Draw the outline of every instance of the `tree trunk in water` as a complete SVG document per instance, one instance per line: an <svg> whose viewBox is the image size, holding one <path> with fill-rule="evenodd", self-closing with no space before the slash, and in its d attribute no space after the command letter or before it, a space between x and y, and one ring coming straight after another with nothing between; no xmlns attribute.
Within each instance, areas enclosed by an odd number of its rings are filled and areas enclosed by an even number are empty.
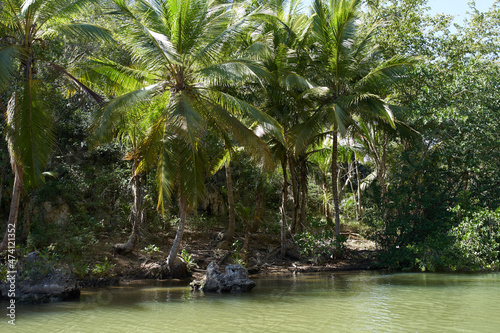
<svg viewBox="0 0 500 333"><path fill-rule="evenodd" d="M116 253L122 254L126 254L131 253L134 249L140 238L140 228L142 224L143 218L142 204L143 202L141 176L136 173L136 169L139 161L134 160L132 165L133 183L132 189L134 197L134 206L132 210L132 231L127 242L124 244L116 244L112 247Z"/></svg>
<svg viewBox="0 0 500 333"><path fill-rule="evenodd" d="M228 161L225 163L226 179L228 193L229 223L227 233L227 240L230 245L234 237L235 227L235 218L234 201L232 181L232 176L230 164Z"/></svg>
<svg viewBox="0 0 500 333"><path fill-rule="evenodd" d="M293 207L292 220L289 229L292 235L295 234L298 219L299 215L300 196L297 179L297 175L296 164L294 159L291 153L288 157L288 163L290 172L290 176L292 187L292 195Z"/></svg>
<svg viewBox="0 0 500 333"><path fill-rule="evenodd" d="M339 198L338 187L337 176L338 172L337 159L338 150L337 149L338 140L336 131L333 131L332 154L331 168L332 178L332 190L334 207L335 225L335 235L337 238L340 234L340 217Z"/></svg>
<svg viewBox="0 0 500 333"><path fill-rule="evenodd" d="M287 159L286 160L286 156L282 161L283 180L282 189L282 202L280 210L281 210L281 249L280 254L284 257L286 253L286 237L287 225L286 216L287 194L288 196L287 188L288 184L287 177L286 163Z"/></svg>
<svg viewBox="0 0 500 333"><path fill-rule="evenodd" d="M20 167L12 158L12 166L14 174L15 175L13 189L12 198L9 215L7 223L7 227L2 241L0 244L0 252L5 251L8 247L9 235L8 230L16 229L20 198L22 189L22 181L23 173L21 165Z"/></svg>
<svg viewBox="0 0 500 333"><path fill-rule="evenodd" d="M166 260L168 268L171 270L173 269L175 261L180 245L181 240L183 235L184 228L186 221L187 212L186 211L186 204L184 199L179 196L179 209L180 219L178 227L174 241L169 255Z"/></svg>

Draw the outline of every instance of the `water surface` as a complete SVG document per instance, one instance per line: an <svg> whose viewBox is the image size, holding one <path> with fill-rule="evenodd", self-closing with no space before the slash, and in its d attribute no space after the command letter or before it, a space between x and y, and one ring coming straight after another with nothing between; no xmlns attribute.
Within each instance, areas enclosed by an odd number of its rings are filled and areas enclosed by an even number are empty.
<svg viewBox="0 0 500 333"><path fill-rule="evenodd" d="M97 289L84 289L79 301L37 305L18 305L16 311L16 326L7 325L7 316L0 323L0 332L103 332L184 332L260 332L500 332L500 273L476 274L454 274L350 272L345 273L302 275L258 278L256 288L249 294L226 295L191 293L185 283L170 281L137 281L123 286Z"/></svg>

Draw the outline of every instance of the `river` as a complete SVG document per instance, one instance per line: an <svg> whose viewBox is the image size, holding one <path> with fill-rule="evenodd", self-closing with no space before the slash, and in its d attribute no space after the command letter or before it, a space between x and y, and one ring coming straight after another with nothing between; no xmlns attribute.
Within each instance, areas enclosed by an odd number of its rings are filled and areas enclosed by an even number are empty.
<svg viewBox="0 0 500 333"><path fill-rule="evenodd" d="M83 290L80 299L76 301L36 305L16 305L16 326L8 325L6 316L0 321L0 332L28 332L32 333L81 332L160 332L164 333L213 332L256 332L260 333L285 332L500 332L500 273L468 274L397 273L377 272L342 272L340 273L304 274L284 276L264 276L256 279L257 285L252 292L245 294L213 294L191 293L185 282L167 281L135 281L116 287ZM3 309L8 304L2 303Z"/></svg>

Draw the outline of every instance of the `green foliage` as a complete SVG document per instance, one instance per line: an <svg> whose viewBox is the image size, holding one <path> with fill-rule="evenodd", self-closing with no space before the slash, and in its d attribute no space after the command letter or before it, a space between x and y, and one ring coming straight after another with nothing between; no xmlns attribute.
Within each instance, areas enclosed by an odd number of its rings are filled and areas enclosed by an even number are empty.
<svg viewBox="0 0 500 333"><path fill-rule="evenodd" d="M147 246L142 250L140 251L150 256L157 254L161 252L159 248L154 244L150 244Z"/></svg>
<svg viewBox="0 0 500 333"><path fill-rule="evenodd" d="M7 277L7 273L9 270L9 268L7 264L2 264L0 267L0 282L2 283L6 282Z"/></svg>
<svg viewBox="0 0 500 333"><path fill-rule="evenodd" d="M238 232L247 226L276 236L280 231L281 171L263 172L262 165L273 168L270 158L307 162L307 215L328 216L324 210L332 207L333 192L340 188L342 221L350 230L369 234L382 246L382 263L391 268L423 270L468 270L497 269L499 245L498 212L492 211L500 206L500 89L498 3L490 12L480 13L472 9L463 27L453 26L450 16L426 16L426 0L368 1L362 11L358 0L313 1L313 16L285 9L287 1L275 1L270 8L245 16L258 2L210 2L200 0L132 2L117 0L99 3L99 7L86 7L91 1L8 1L0 2L0 106L2 113L0 132L8 139L0 144L0 215L6 220L13 178L9 170L10 157L24 169L24 185L46 185L26 192L30 199L19 219L31 222L31 232L20 250L26 253L37 248L46 262L74 259L76 275L106 274L112 264L106 260L91 269L86 258L110 246L105 241L129 230L132 202L129 160L140 163L136 171L144 173L144 224L141 231L156 244L179 221L155 212L169 202L171 211L177 212L175 197L184 199L190 215L188 226L199 232L225 226L226 210L197 204L214 192L218 206L226 208L227 190L223 171L207 178L209 161L229 146L244 145L246 150L231 157ZM319 261L345 253L345 239L332 237L333 222L320 218L309 218L305 233L296 236L303 254ZM356 211L356 179L346 183L344 168L356 157L362 178L362 211ZM312 153L331 137L332 131L345 135L339 140L338 171L332 171L330 148L324 155ZM52 221L45 206L69 208L68 218ZM119 43L104 44L93 39L113 42L108 30L81 21L99 21L115 32ZM96 137L111 140L96 147L88 135L90 125ZM235 241L233 259L243 261L241 245ZM48 269L47 265L26 270L37 277ZM100 108L82 98L88 93L100 102ZM159 252L154 243L142 250L149 255ZM293 187L289 185L288 216L292 207ZM69 76L67 70L78 62L83 66ZM332 188L332 173L338 173L339 186ZM352 150L343 156L341 147L346 141ZM99 95L73 79L77 76ZM361 223L349 222L361 213ZM183 250L188 265L193 258ZM423 56L417 65L411 56ZM48 169L54 177L41 177ZM163 5L176 12L162 10Z"/></svg>
<svg viewBox="0 0 500 333"><path fill-rule="evenodd" d="M20 280L29 279L34 280L41 279L45 277L51 273L55 272L56 267L59 257L56 251L56 244L51 244L45 248L38 251L38 258L32 261L28 262L23 262L22 266L19 270L18 276Z"/></svg>
<svg viewBox="0 0 500 333"><path fill-rule="evenodd" d="M300 249L301 254L306 257L311 258L314 262L318 263L323 261L329 258L333 257L337 250L342 251L343 247L342 239L339 239L339 242L334 241L334 235L333 231L323 230L319 233L312 233L308 231L300 234L295 235L295 239L296 243ZM344 243L347 240L343 239Z"/></svg>
<svg viewBox="0 0 500 333"><path fill-rule="evenodd" d="M188 253L186 249L183 249L181 252L181 257L186 264L188 269L189 270L194 267L198 267L192 255Z"/></svg>
<svg viewBox="0 0 500 333"><path fill-rule="evenodd" d="M91 271L92 274L100 278L104 277L110 274L112 269L115 267L115 264L111 263L106 256L104 260L102 263L95 264Z"/></svg>
<svg viewBox="0 0 500 333"><path fill-rule="evenodd" d="M470 212L462 210L458 205L451 211L456 214L459 221L458 225L450 230L450 235L455 238L454 248L458 253L460 260L457 269L469 270L496 269L500 267L500 209L493 211L485 209Z"/></svg>
<svg viewBox="0 0 500 333"><path fill-rule="evenodd" d="M235 241L231 244L231 248L233 252L231 256L235 264L239 264L245 267L246 265L245 260L245 256L246 254L244 253L243 244L238 240L233 240Z"/></svg>
<svg viewBox="0 0 500 333"><path fill-rule="evenodd" d="M73 262L73 272L75 273L76 277L81 279L87 276L88 275L90 266L89 263L81 261L75 261L77 262Z"/></svg>
<svg viewBox="0 0 500 333"><path fill-rule="evenodd" d="M400 246L395 245L383 252L382 257L383 262L391 267L399 269L414 269L424 271L474 271L498 269L500 265L500 214L486 209L481 209L477 211L465 211L458 206L449 210L456 215L451 219L457 221L455 226L441 232L430 233L425 239L413 242Z"/></svg>

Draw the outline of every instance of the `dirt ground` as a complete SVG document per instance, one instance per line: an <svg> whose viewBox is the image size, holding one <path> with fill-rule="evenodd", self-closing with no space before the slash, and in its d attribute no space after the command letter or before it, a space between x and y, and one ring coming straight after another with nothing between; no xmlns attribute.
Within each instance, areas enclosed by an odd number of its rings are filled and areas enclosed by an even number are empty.
<svg viewBox="0 0 500 333"><path fill-rule="evenodd" d="M246 265L250 274L290 274L325 271L365 270L375 268L377 247L374 242L363 239L358 234L347 234L347 249L339 256L308 258L301 256L297 248L290 245L291 249L284 258L280 254L280 245L279 240L263 233L249 235L249 253ZM206 268L210 262L215 261L219 266L240 263L245 259L241 249L236 249L223 240L223 235L217 231L205 232L203 233L186 231L180 247L190 255L189 266L192 279L200 279L205 273ZM114 283L120 280L128 280L148 278L158 278L155 271L164 261L169 253L165 251L148 255L139 249L128 255L114 255L112 261L115 265L112 271L113 278L108 281ZM235 238L240 244L244 244L244 237L240 236ZM99 285L98 281L87 281L86 285ZM106 285L106 279L103 280Z"/></svg>

